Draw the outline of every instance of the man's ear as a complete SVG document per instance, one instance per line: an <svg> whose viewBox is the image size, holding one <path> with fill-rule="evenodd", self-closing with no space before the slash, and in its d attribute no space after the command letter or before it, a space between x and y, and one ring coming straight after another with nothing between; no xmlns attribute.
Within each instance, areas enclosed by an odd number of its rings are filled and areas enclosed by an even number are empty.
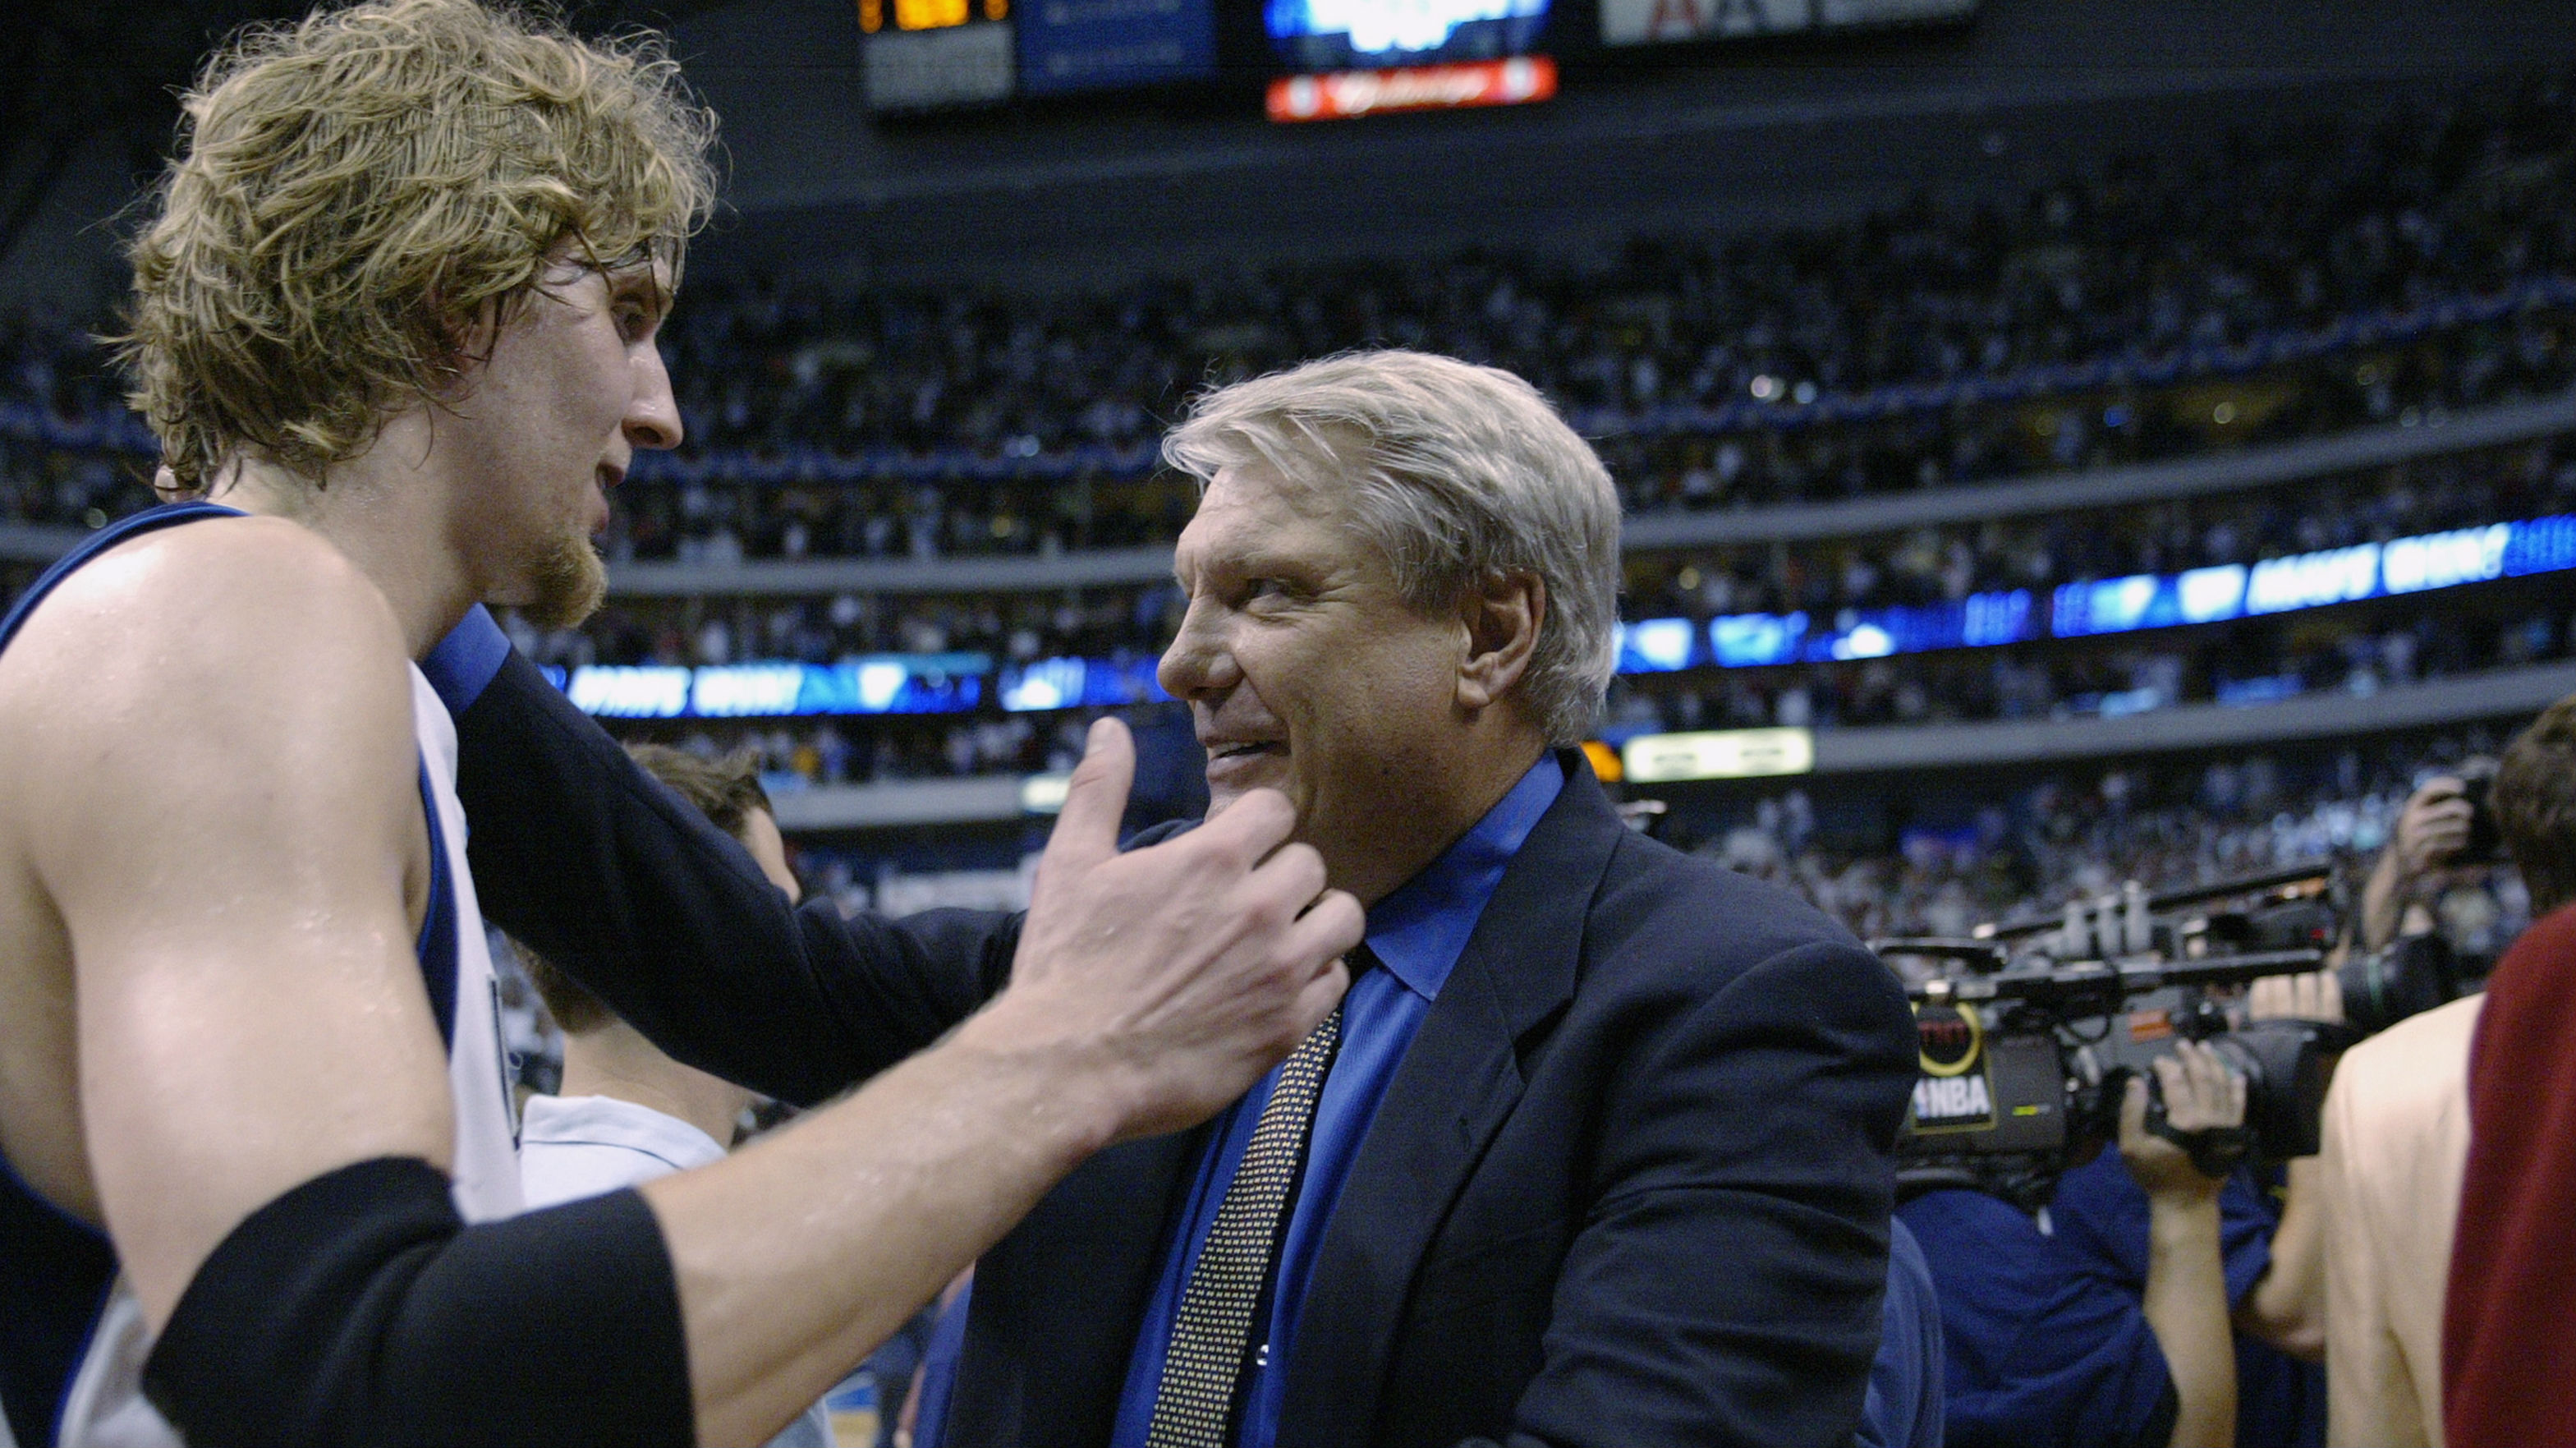
<svg viewBox="0 0 2576 1448"><path fill-rule="evenodd" d="M1496 576L1468 589L1460 605L1465 644L1458 685L1458 702L1471 713L1487 708L1513 690L1527 669L1545 614L1547 604L1545 583L1535 573L1513 572Z"/></svg>
<svg viewBox="0 0 2576 1448"><path fill-rule="evenodd" d="M440 379L434 399L449 406L463 402L472 389L473 374L491 359L501 331L508 321L502 301L489 299L462 316L452 315L435 288L426 302L438 340L435 370Z"/></svg>

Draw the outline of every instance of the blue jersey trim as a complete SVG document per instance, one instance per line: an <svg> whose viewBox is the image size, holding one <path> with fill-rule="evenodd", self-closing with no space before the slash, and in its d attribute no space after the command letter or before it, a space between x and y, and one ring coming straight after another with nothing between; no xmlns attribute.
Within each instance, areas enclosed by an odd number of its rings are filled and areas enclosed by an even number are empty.
<svg viewBox="0 0 2576 1448"><path fill-rule="evenodd" d="M440 815L428 763L424 758L419 767L419 787L428 837L431 873L428 907L416 942L416 953L444 1048L453 1049L458 985L458 926L452 878Z"/></svg>

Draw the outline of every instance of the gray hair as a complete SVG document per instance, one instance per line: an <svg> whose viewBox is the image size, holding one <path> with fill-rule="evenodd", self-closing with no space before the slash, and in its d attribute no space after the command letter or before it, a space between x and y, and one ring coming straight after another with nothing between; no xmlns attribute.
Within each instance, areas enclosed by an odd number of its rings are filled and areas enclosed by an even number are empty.
<svg viewBox="0 0 2576 1448"><path fill-rule="evenodd" d="M1207 484L1224 470L1257 462L1292 480L1343 494L1356 529L1383 551L1406 603L1426 613L1452 606L1470 589L1511 573L1531 573L1543 582L1547 607L1519 692L1552 744L1571 745L1588 736L1617 663L1620 508L1610 476L1600 459L1530 384L1510 372L1419 352L1385 350L1345 353L1204 393L1161 445L1165 462Z"/></svg>

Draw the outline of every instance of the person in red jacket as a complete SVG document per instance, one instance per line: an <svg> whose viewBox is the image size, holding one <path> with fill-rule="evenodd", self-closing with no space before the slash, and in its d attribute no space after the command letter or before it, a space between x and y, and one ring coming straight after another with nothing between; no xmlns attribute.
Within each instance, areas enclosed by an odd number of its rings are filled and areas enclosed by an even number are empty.
<svg viewBox="0 0 2576 1448"><path fill-rule="evenodd" d="M2530 1448L2576 1442L2576 1315L2568 1309L2567 1292L2576 1261L2576 904L2540 918L2514 943L2490 979L2470 1063L2471 1142L2445 1303L2443 1352L2445 1429L2449 1448ZM2541 796L2519 807L2558 819L2516 823L2562 826L2515 832L2563 838L2576 814L2576 780L2557 770ZM2516 858L2536 900L2569 899L2576 860L2522 858ZM2576 711L2552 709L2512 747L2576 745ZM2555 740L2533 739L2545 731L2563 734Z"/></svg>

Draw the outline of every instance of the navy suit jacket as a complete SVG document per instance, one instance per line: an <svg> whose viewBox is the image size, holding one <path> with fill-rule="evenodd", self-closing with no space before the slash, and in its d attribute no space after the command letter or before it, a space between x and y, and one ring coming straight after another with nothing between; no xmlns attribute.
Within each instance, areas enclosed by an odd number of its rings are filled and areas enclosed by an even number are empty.
<svg viewBox="0 0 2576 1448"><path fill-rule="evenodd" d="M1916 1066L1912 1019L1894 978L1840 927L1793 897L1625 830L1578 754L1565 755L1569 782L1514 860L1388 1089L1326 1232L1292 1355L1278 1442L1303 1448L1585 1445L1850 1445L1879 1332L1892 1192L1891 1153ZM794 1102L823 1099L929 1043L1005 983L1019 918L963 910L846 921L825 901L790 910L738 847L652 779L516 655L459 722L473 867L486 914L568 970L678 1058ZM1105 1445L1143 1310L1206 1135L1204 1128L1112 1147L1077 1169L981 1262L947 1433L948 1445Z"/></svg>

